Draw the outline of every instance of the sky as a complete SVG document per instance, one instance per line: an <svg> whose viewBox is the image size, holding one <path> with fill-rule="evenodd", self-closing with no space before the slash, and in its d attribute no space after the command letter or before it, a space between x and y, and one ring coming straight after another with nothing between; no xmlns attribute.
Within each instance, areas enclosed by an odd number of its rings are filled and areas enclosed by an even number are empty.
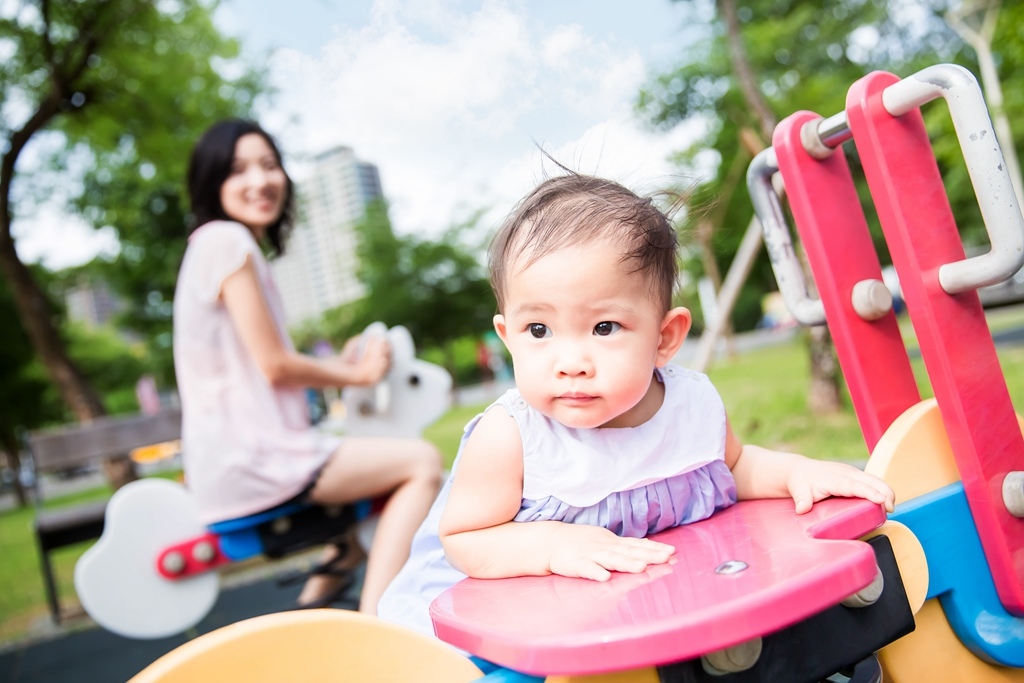
<svg viewBox="0 0 1024 683"><path fill-rule="evenodd" d="M256 111L261 123L280 143L289 172L299 182L310 175L310 157L338 145L351 146L358 158L378 166L396 232L434 234L482 209L485 224L496 224L517 200L547 175L557 172L539 148L570 168L615 179L640 192L654 192L681 179L668 157L699 133L698 124L684 124L671 130L653 131L635 118L632 105L648 76L675 66L693 29L687 25L687 3L664 0L480 0L222 0L214 19L223 33L239 38L248 57L265 63L278 94ZM21 258L58 269L86 261L100 251L117 249L113 235L94 232L54 208L43 211L15 229Z"/></svg>

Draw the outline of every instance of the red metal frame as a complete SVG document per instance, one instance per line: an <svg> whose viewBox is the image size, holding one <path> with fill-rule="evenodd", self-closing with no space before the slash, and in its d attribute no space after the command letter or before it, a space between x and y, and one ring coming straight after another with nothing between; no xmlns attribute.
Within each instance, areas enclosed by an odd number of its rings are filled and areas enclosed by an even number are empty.
<svg viewBox="0 0 1024 683"><path fill-rule="evenodd" d="M163 578L173 581L185 579L198 574L205 573L219 566L232 562L221 550L219 544L219 535L210 532L167 547L160 552L156 560L156 570ZM182 571L175 573L169 572L164 566L164 558L173 551L180 554L185 563ZM214 557L208 562L202 562L195 558L193 552L194 547L204 541L210 544L214 551Z"/></svg>
<svg viewBox="0 0 1024 683"><path fill-rule="evenodd" d="M938 283L938 267L965 258L963 248L919 109L895 118L882 105L882 90L900 79L892 74L877 71L854 84L847 97L847 117L891 254L964 485L965 491L1000 600L1010 613L1024 616L1024 521L1009 515L1002 500L1001 483L1009 471L1024 469L1024 444L977 293L948 295ZM891 314L871 323L860 320L850 305L851 286L859 279L880 278L879 267L841 150L821 162L810 158L799 143L799 128L814 115L800 112L780 124L774 141L796 219L817 282L866 439L871 446L894 417L894 411L913 402L905 353Z"/></svg>
<svg viewBox="0 0 1024 683"><path fill-rule="evenodd" d="M797 112L779 124L773 134L773 146L786 187L797 230L806 253L857 416L869 450L873 449L884 432L898 416L921 399L894 312L874 321L863 320L852 309L852 289L857 282L870 279L882 281L881 268L845 156L841 148L824 160L814 159L804 148L799 134L805 123L821 118L812 112Z"/></svg>

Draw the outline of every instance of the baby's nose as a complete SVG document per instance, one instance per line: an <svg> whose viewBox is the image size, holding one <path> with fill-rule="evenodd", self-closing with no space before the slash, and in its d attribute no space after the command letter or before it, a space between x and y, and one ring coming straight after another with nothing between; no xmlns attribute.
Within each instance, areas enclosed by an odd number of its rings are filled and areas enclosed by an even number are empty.
<svg viewBox="0 0 1024 683"><path fill-rule="evenodd" d="M586 354L577 349L567 349L560 353L556 364L556 370L560 376L588 376L593 373L593 364Z"/></svg>

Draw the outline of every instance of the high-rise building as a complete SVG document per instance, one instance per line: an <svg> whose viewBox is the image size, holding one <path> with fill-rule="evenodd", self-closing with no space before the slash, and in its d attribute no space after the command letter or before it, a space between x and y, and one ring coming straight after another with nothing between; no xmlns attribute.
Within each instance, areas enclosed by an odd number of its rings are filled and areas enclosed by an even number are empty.
<svg viewBox="0 0 1024 683"><path fill-rule="evenodd" d="M105 282L80 275L73 287L67 290L64 297L68 318L93 328L108 324L123 307L121 303Z"/></svg>
<svg viewBox="0 0 1024 683"><path fill-rule="evenodd" d="M283 256L272 261L271 267L283 301L287 325L293 326L320 316L327 310L364 296L365 288L356 278L357 265L355 224L364 216L367 204L383 196L378 170L374 165L358 161L350 147L337 147L315 157L312 172L308 179L296 184L296 220Z"/></svg>

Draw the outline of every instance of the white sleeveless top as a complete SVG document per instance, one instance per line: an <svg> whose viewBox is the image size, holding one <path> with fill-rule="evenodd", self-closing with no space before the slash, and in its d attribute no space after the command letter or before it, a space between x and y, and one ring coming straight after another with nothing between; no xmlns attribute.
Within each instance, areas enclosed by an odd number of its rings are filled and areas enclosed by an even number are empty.
<svg viewBox="0 0 1024 683"><path fill-rule="evenodd" d="M641 537L675 526L700 520L736 502L735 482L724 460L726 432L725 408L717 392L705 375L671 364L657 373L665 388L664 402L652 419L634 428L573 429L548 418L528 405L516 389L509 391L488 408L500 405L517 423L524 446L524 487L521 508L513 520L523 522L550 520L602 526L622 536ZM457 457L451 475L414 538L409 560L384 594L378 608L379 616L430 635L434 634L428 611L429 605L444 590L466 577L447 563L438 535L439 522L459 465ZM480 414L468 424L462 445L480 419Z"/></svg>
<svg viewBox="0 0 1024 683"><path fill-rule="evenodd" d="M243 266L247 257L252 259L269 309L283 344L293 350L284 322L283 308L268 266L252 233L238 222L214 221L203 225L191 234L176 285L173 314L173 347L176 373L183 414L182 445L186 484L195 497L204 525L257 513L286 501L302 491L340 444L340 439L322 434L311 426L304 389L272 387L249 353L220 297L223 281Z"/></svg>

